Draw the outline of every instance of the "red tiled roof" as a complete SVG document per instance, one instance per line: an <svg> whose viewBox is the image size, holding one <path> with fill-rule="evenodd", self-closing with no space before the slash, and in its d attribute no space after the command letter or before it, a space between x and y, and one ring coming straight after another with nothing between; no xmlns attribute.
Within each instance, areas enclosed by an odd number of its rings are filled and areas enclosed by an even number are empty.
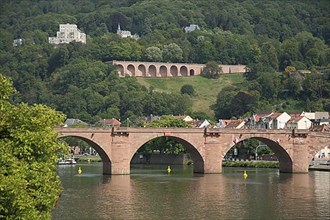
<svg viewBox="0 0 330 220"><path fill-rule="evenodd" d="M103 119L99 120L100 123L105 125L120 126L121 124L121 122L114 118L110 119Z"/></svg>
<svg viewBox="0 0 330 220"><path fill-rule="evenodd" d="M265 117L272 115L274 113L270 112L272 113L266 113L256 114L255 116L255 120L258 121L262 118Z"/></svg>
<svg viewBox="0 0 330 220"><path fill-rule="evenodd" d="M294 123L295 123L301 120L304 116L301 116L297 117L292 117L287 123L287 124Z"/></svg>
<svg viewBox="0 0 330 220"><path fill-rule="evenodd" d="M275 119L282 115L284 113L273 113L271 116L272 119Z"/></svg>
<svg viewBox="0 0 330 220"><path fill-rule="evenodd" d="M226 128L237 128L242 122L242 120L231 120L231 122L224 127Z"/></svg>

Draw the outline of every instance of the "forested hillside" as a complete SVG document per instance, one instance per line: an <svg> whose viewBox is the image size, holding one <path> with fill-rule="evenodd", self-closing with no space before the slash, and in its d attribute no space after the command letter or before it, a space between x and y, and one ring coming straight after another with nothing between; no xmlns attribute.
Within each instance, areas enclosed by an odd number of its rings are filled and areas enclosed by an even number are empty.
<svg viewBox="0 0 330 220"><path fill-rule="evenodd" d="M133 78L119 78L111 65L105 64L104 61L115 60L128 60L203 63L215 61L221 64L246 64L250 70L245 76L246 82L225 87L218 95L216 103L212 105L216 118L240 117L246 114L262 110L308 110L330 111L330 4L328 0L311 1L259 0L242 0L224 1L209 0L201 1L193 0L189 1L125 0L121 1L111 0L54 1L48 0L33 1L3 0L0 6L0 72L12 78L20 95L14 97L14 102L44 103L64 112L69 117L79 118L88 122L94 122L101 118L111 118L132 119L145 115L178 114L193 113L191 108L193 99L185 94L160 93L153 89L144 87ZM55 36L60 23L76 23L79 29L87 34L87 44L72 43L55 47L48 43L48 37ZM124 29L140 35L138 40L128 38L122 39L115 33L119 24ZM188 33L182 29L191 24L197 24L201 29ZM23 46L13 47L13 39L23 38ZM295 70L310 70L299 72Z"/></svg>

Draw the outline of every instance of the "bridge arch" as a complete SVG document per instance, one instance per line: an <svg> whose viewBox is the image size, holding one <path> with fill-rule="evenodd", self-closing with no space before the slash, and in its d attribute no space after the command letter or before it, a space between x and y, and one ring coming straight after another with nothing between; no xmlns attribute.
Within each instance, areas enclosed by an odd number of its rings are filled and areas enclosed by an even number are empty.
<svg viewBox="0 0 330 220"><path fill-rule="evenodd" d="M103 147L98 143L87 137L78 135L73 135L70 134L66 135L62 135L57 138L61 139L67 137L74 137L80 139L84 141L96 151L99 155L103 163L103 174L111 174L111 159L109 155L104 151L104 147Z"/></svg>
<svg viewBox="0 0 330 220"><path fill-rule="evenodd" d="M155 65L150 65L148 69L149 75L151 77L156 77L157 71Z"/></svg>
<svg viewBox="0 0 330 220"><path fill-rule="evenodd" d="M183 76L188 76L188 70L186 66L181 66L180 71L180 75Z"/></svg>
<svg viewBox="0 0 330 220"><path fill-rule="evenodd" d="M145 65L141 64L138 66L138 72L137 76L147 77L146 76L146 69Z"/></svg>
<svg viewBox="0 0 330 220"><path fill-rule="evenodd" d="M259 141L260 141L266 145L274 152L278 159L279 163L279 171L285 173L291 173L293 170L293 164L292 159L289 153L289 152L286 151L284 147L280 145L280 143L265 137L246 137L246 138L239 140L236 144L247 140L251 138L256 139ZM234 147L236 145L230 145L232 146L228 146L225 148L225 152L222 159L224 159L224 157L230 149Z"/></svg>
<svg viewBox="0 0 330 220"><path fill-rule="evenodd" d="M120 75L121 76L125 76L125 73L123 65L119 64L117 64L118 72Z"/></svg>
<svg viewBox="0 0 330 220"><path fill-rule="evenodd" d="M191 73L188 75L193 76L195 75L195 73L194 69L191 69L190 72Z"/></svg>
<svg viewBox="0 0 330 220"><path fill-rule="evenodd" d="M167 77L167 67L163 65L161 67L160 65L159 72L161 77Z"/></svg>
<svg viewBox="0 0 330 220"><path fill-rule="evenodd" d="M173 65L170 67L170 74L174 77L178 76L178 70L177 66Z"/></svg>
<svg viewBox="0 0 330 220"><path fill-rule="evenodd" d="M130 64L130 65L127 66L127 71L128 75L133 76L135 76L135 66Z"/></svg>
<svg viewBox="0 0 330 220"><path fill-rule="evenodd" d="M194 173L204 173L204 160L200 151L191 143L187 140L177 136L165 136L183 145L188 153L189 153L191 158L193 161L193 167ZM140 142L137 142L132 145L134 146L131 146L132 152L131 150L130 160L131 162L136 152L145 144L155 139L162 137L163 136L154 136L156 137L151 137Z"/></svg>

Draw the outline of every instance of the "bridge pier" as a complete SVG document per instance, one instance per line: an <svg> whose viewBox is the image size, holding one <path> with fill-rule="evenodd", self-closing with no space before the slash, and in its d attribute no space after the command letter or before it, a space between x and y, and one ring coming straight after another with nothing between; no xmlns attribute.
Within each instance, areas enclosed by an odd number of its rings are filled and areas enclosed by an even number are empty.
<svg viewBox="0 0 330 220"><path fill-rule="evenodd" d="M292 158L293 163L292 166L292 173L308 173L309 163L309 159L308 146L305 146L307 141L301 138L300 138L296 140L294 146L293 144L293 149L296 149L293 151Z"/></svg>
<svg viewBox="0 0 330 220"><path fill-rule="evenodd" d="M128 166L121 163L121 164L112 165L111 172L112 175L129 175L130 173L130 164L128 161Z"/></svg>
<svg viewBox="0 0 330 220"><path fill-rule="evenodd" d="M130 162L131 158L129 158L130 152L130 143L127 141L123 141L124 137L115 137L119 139L117 140L112 142L112 148L111 155L112 153L111 170L111 174L114 175L129 175L130 173Z"/></svg>
<svg viewBox="0 0 330 220"><path fill-rule="evenodd" d="M222 172L222 156L220 150L219 144L220 143L211 141L212 142L207 142L204 144L205 148L205 152L204 169L204 173L207 174L218 174Z"/></svg>

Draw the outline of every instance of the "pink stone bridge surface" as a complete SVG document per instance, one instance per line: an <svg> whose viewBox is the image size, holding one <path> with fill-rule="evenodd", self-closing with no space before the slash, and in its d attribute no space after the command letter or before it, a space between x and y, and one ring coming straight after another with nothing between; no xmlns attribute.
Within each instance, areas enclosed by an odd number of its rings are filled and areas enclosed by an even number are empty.
<svg viewBox="0 0 330 220"><path fill-rule="evenodd" d="M324 147L329 146L330 140L330 133L325 133L311 132L307 130L268 130L228 129L211 129L187 128L87 128L73 128L57 127L59 138L68 136L80 138L85 141L97 151L103 162L103 174L130 174L130 163L134 155L141 146L149 141L159 137L166 136L170 137L183 144L193 160L194 172L207 174L212 173L222 173L222 161L227 152L237 143L250 138L254 138L263 142L271 148L279 160L279 172L302 173L308 172L309 164L315 154Z"/></svg>
<svg viewBox="0 0 330 220"><path fill-rule="evenodd" d="M202 71L206 64L199 64L177 63L170 63L148 62L122 61L111 61L111 63L117 67L119 75L123 77L127 75L135 77L186 77L191 76L200 75ZM219 65L222 69L223 73L227 74L232 73L246 73L246 65Z"/></svg>

